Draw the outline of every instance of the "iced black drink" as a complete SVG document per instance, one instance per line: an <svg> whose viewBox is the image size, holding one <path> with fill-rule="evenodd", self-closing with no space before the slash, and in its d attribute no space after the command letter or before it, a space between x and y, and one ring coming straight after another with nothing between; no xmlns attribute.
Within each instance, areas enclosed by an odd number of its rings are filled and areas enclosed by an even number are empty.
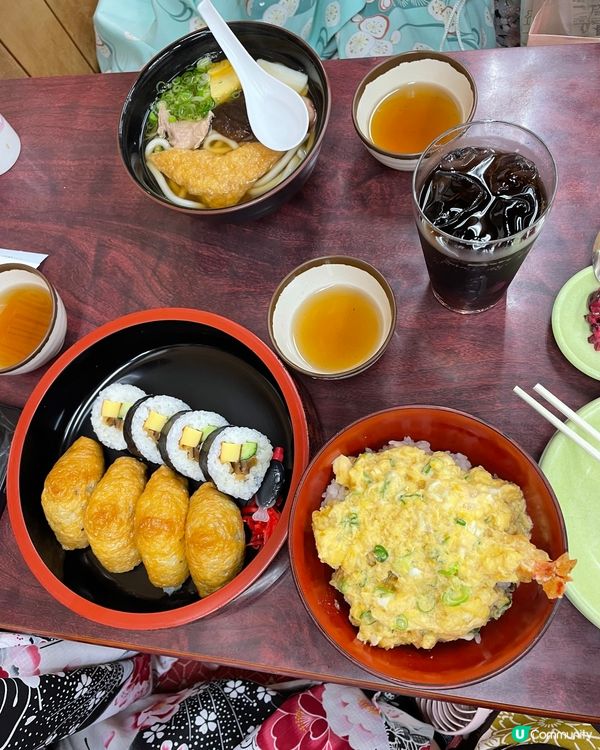
<svg viewBox="0 0 600 750"><path fill-rule="evenodd" d="M536 163L525 154L502 147L478 145L453 146L456 141L446 142L430 160L423 176L416 175L414 199L418 201L417 222L421 244L435 297L444 305L459 312L478 312L493 306L503 295L525 258L541 227L540 220L547 212L554 190L555 175L552 157L543 146L552 169L551 192L547 189ZM496 122L496 126L519 127ZM481 123L487 127L494 123Z"/></svg>

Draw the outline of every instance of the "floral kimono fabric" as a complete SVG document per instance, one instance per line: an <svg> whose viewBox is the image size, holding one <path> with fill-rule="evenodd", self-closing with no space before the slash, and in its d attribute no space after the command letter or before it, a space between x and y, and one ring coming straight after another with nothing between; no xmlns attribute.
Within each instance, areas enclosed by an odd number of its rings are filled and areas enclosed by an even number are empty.
<svg viewBox="0 0 600 750"><path fill-rule="evenodd" d="M250 20L263 21L287 28L302 37L324 58L346 58L390 55L416 49L451 50L495 47L494 0L214 0L215 5L227 21ZM172 41L204 25L192 0L99 0L94 17L99 65L102 72L137 71L153 56Z"/></svg>
<svg viewBox="0 0 600 750"><path fill-rule="evenodd" d="M506 713L491 714L475 733L466 737L444 737L420 719L415 700L390 693L367 693L357 688L327 683L283 682L280 676L237 671L216 665L136 653L113 648L0 632L0 750L177 750L415 750L495 750L513 744L515 728L527 734L530 742L541 742L572 750L600 750L600 732L592 725Z"/></svg>
<svg viewBox="0 0 600 750"><path fill-rule="evenodd" d="M282 677L235 672L223 667L135 653L104 647L0 632L0 750L36 750L47 746L62 750L226 750L388 750L429 750L433 729L401 708L408 699L380 692L369 697L359 689L330 684L305 684L301 690L298 681L281 683Z"/></svg>

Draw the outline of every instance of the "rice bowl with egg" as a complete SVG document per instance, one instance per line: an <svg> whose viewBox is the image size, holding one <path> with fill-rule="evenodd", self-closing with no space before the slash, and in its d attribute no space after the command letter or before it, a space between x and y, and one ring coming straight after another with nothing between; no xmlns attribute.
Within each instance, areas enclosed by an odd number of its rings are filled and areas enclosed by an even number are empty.
<svg viewBox="0 0 600 750"><path fill-rule="evenodd" d="M359 628L357 639L387 649L406 644L430 650L437 642L476 638L484 624L501 616L511 605L512 590L521 582L538 581L549 598L561 597L573 563L565 553L553 563L547 553L530 543L532 525L521 489L515 484L493 476L481 466L472 468L463 455L430 450L429 443L408 440L391 442L378 452L367 451L355 457L339 455L332 464L335 478L327 488L323 506L312 514L312 523L319 559L335 570L330 583L343 594L350 607L350 622Z"/></svg>

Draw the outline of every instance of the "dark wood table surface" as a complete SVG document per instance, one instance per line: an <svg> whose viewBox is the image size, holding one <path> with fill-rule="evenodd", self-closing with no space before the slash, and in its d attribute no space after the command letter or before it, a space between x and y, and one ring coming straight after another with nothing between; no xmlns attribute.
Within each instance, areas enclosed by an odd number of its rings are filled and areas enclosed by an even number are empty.
<svg viewBox="0 0 600 750"><path fill-rule="evenodd" d="M598 383L566 362L554 342L550 322L553 300L564 282L589 262L591 245L600 225L599 103L600 45L590 45L466 52L456 56L469 66L479 86L478 118L500 118L526 125L546 140L558 163L559 185L556 201L542 234L503 302L484 314L464 317L446 311L432 297L411 211L409 174L388 170L368 155L353 130L350 114L353 91L375 60L337 61L326 63L333 93L332 119L315 172L300 193L277 213L252 224L215 226L154 204L131 185L117 151L116 130L121 104L134 78L133 74L0 81L0 109L22 138L22 154L14 169L0 178L0 246L49 253L42 269L59 288L68 312L67 346L107 320L132 311L161 306L201 307L235 319L267 341L267 305L278 280L302 261L325 254L348 254L370 261L390 279L398 304L398 325L387 354L368 372L341 383L301 381L319 415L323 439L363 414L394 405L429 402L468 411L500 428L538 459L554 429L511 393L515 383L527 388L540 381L576 409L598 396ZM197 658L262 670L375 687L385 685L341 656L313 624L296 591L283 549L277 564L282 576L215 616L168 631L127 632L98 625L76 616L52 599L36 581L19 554L5 513L0 522L0 627ZM490 706L523 708L531 712L600 721L600 632L565 599L544 638L518 663L500 675L474 686L440 692L437 697ZM0 403L22 406L40 376L41 372L0 380Z"/></svg>

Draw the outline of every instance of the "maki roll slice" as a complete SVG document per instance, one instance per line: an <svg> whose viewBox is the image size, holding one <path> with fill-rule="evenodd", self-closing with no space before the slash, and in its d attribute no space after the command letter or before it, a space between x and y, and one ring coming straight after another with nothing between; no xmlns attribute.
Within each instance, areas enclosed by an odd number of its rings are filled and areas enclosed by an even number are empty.
<svg viewBox="0 0 600 750"><path fill-rule="evenodd" d="M123 428L126 416L131 406L147 395L140 387L125 383L113 383L100 391L93 403L91 414L91 424L98 439L105 447L116 450L126 450L127 446L123 432Z"/></svg>
<svg viewBox="0 0 600 750"><path fill-rule="evenodd" d="M165 424L158 442L159 451L164 462L169 468L187 477L197 481L205 481L206 477L200 466L199 459L202 446L207 437L218 428L230 424L223 416L215 412L198 410L199 411L181 411L174 414Z"/></svg>
<svg viewBox="0 0 600 750"><path fill-rule="evenodd" d="M180 399L165 395L156 395L143 397L133 405L128 412L124 423L123 432L128 450L137 457L161 466L164 462L160 454L158 443L163 429L170 418L176 413L191 408Z"/></svg>
<svg viewBox="0 0 600 750"><path fill-rule="evenodd" d="M220 491L241 500L249 501L261 485L273 455L273 448L268 438L257 430L245 427L228 426L216 430L205 440L200 453L200 466L206 478L211 480Z"/></svg>

